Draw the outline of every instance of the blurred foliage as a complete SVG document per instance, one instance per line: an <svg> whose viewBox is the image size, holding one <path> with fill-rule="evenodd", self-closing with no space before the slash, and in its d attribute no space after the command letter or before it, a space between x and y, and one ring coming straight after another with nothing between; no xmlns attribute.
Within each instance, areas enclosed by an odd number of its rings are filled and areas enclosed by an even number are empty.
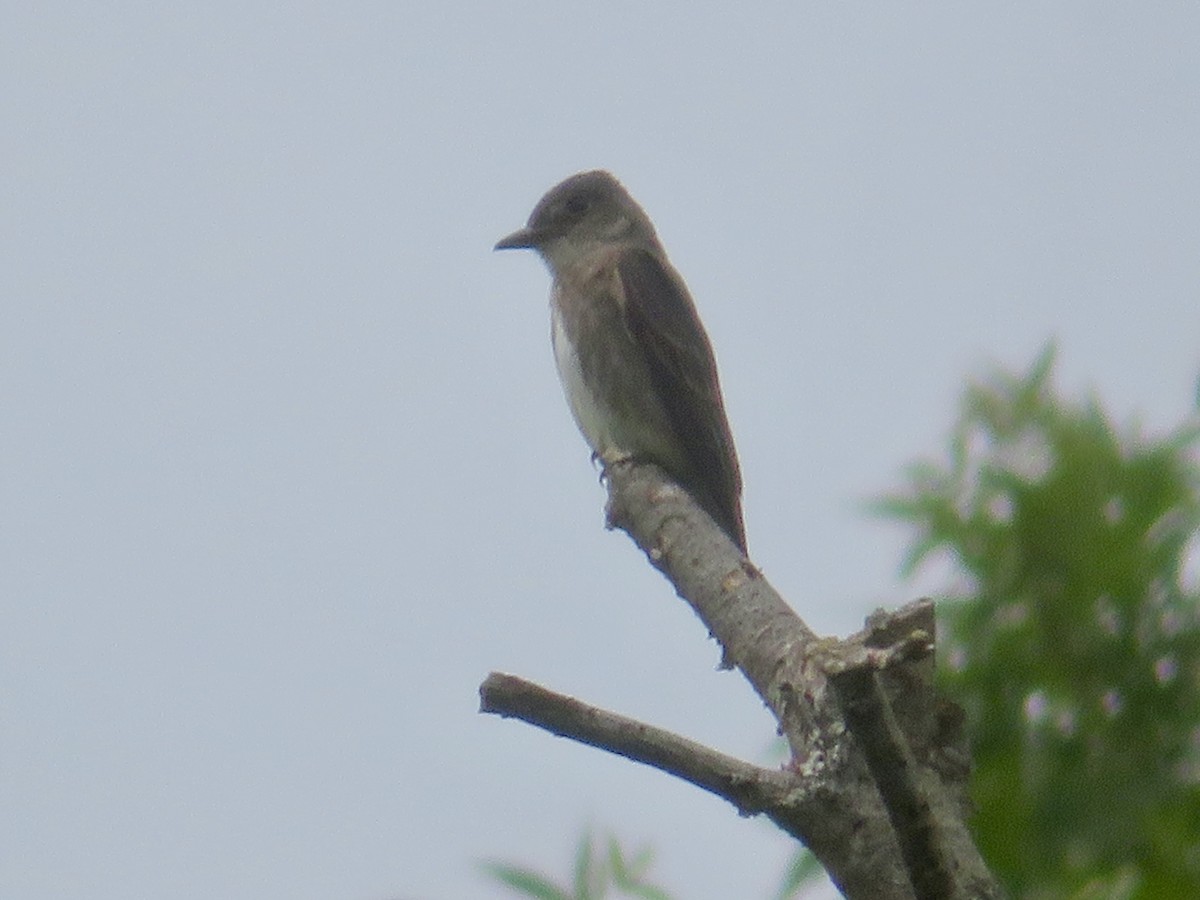
<svg viewBox="0 0 1200 900"><path fill-rule="evenodd" d="M1096 402L1076 404L1055 396L1049 383L1054 353L1048 349L1022 378L1000 374L968 388L946 463L921 463L910 468L908 489L877 504L882 512L916 527L917 536L906 564L909 573L932 556L950 559L961 588L939 604L939 657L945 691L967 710L973 757L974 833L989 864L1015 896L1025 898L1200 898L1200 622L1197 584L1200 471L1196 458L1197 418L1161 440L1119 434Z"/></svg>
<svg viewBox="0 0 1200 900"><path fill-rule="evenodd" d="M652 851L647 847L640 848L631 854L623 850L616 838L609 835L601 848L588 830L584 832L577 848L573 876L569 887L561 886L546 876L527 868L501 863L487 863L482 867L494 879L514 890L517 894L539 900L602 900L609 897L620 896L650 900L671 900L670 894L645 880L653 859Z"/></svg>
<svg viewBox="0 0 1200 900"><path fill-rule="evenodd" d="M776 900L790 900L801 895L802 889L815 881L825 872L817 858L807 848L801 847L793 856L783 877L779 888L776 894Z"/></svg>

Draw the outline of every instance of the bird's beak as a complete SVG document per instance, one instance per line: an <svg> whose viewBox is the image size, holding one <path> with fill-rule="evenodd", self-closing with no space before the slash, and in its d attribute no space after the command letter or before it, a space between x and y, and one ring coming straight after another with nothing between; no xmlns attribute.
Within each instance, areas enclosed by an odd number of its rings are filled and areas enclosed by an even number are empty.
<svg viewBox="0 0 1200 900"><path fill-rule="evenodd" d="M530 248L537 246L538 236L530 227L524 227L503 238L495 245L494 250Z"/></svg>

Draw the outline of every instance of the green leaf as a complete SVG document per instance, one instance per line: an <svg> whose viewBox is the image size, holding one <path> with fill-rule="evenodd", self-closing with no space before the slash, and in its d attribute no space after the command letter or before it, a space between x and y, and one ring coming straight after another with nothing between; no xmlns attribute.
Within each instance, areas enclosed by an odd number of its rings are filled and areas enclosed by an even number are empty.
<svg viewBox="0 0 1200 900"><path fill-rule="evenodd" d="M592 836L589 829L584 831L577 848L573 873L574 897L578 900L602 900L606 892L608 878L603 866L597 864Z"/></svg>
<svg viewBox="0 0 1200 900"><path fill-rule="evenodd" d="M608 860L614 886L620 889L629 896L651 900L670 900L670 895L660 888L645 881L646 873L653 859L653 853L650 847L643 847L636 851L631 857L626 855L615 837L610 836L608 840Z"/></svg>
<svg viewBox="0 0 1200 900"><path fill-rule="evenodd" d="M490 862L482 864L482 868L493 878L503 884L529 897L537 898L537 900L574 900L571 894L536 872L526 868L499 863Z"/></svg>
<svg viewBox="0 0 1200 900"><path fill-rule="evenodd" d="M776 900L790 900L807 884L811 883L823 873L823 868L817 859L809 850L801 848L792 858L782 880L776 896Z"/></svg>

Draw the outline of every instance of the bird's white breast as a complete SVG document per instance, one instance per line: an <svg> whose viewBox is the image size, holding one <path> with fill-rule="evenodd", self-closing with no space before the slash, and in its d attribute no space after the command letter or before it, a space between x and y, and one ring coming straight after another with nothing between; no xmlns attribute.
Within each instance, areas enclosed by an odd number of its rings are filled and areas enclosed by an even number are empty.
<svg viewBox="0 0 1200 900"><path fill-rule="evenodd" d="M599 403L596 397L585 382L579 357L563 322L562 316L556 304L552 304L552 342L557 368L567 401L578 427L593 451L602 455L614 445L610 427L611 417Z"/></svg>

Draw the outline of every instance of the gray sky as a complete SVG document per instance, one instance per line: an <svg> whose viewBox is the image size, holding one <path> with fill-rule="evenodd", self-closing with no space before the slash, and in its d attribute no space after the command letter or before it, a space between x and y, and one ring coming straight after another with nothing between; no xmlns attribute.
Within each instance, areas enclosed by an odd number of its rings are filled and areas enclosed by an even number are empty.
<svg viewBox="0 0 1200 900"><path fill-rule="evenodd" d="M994 363L1025 368L1048 338L1060 340L1059 384L1069 392L1096 391L1121 419L1158 431L1185 416L1196 384L1200 270L1200 7L1152 4L829 5L721 15L696 6L461 5L34 4L7 10L0 34L0 290L5 301L0 349L0 895L16 898L481 899L499 894L473 867L488 856L565 870L584 823L657 846L659 878L685 898L768 897L790 848L770 827L662 775L476 712L478 684L490 669L507 670L761 762L770 758L772 723L738 675L713 671L720 655L700 624L624 537L602 529L603 493L560 394L548 345L547 274L533 256L490 252L555 181L582 168L609 167L644 205L693 292L716 349L745 479L751 555L817 631L848 633L874 605L904 603L919 591L895 578L904 534L863 514L861 501L896 484L904 462L940 450L965 379Z"/></svg>

